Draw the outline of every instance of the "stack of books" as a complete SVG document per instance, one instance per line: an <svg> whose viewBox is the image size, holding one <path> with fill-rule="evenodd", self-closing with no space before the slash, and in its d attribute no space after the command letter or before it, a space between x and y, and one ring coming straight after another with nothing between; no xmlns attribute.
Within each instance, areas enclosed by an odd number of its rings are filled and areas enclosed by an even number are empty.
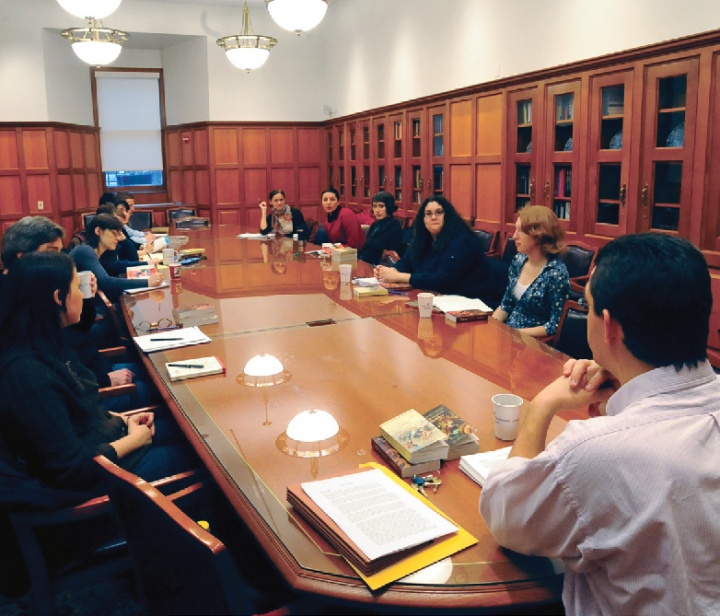
<svg viewBox="0 0 720 616"><path fill-rule="evenodd" d="M172 312L176 323L183 327L189 327L217 323L219 319L215 311L215 306L208 304L200 304L183 308L175 308Z"/></svg>
<svg viewBox="0 0 720 616"><path fill-rule="evenodd" d="M380 429L381 435L411 464L417 464L433 460L439 460L448 459L449 447L445 440L446 434L413 408L381 424Z"/></svg>
<svg viewBox="0 0 720 616"><path fill-rule="evenodd" d="M331 258L333 262L340 263L353 263L357 261L357 249L340 245L333 245L331 252Z"/></svg>
<svg viewBox="0 0 720 616"><path fill-rule="evenodd" d="M399 452L382 436L378 436L371 438L372 448L389 468L398 475L403 478L409 478L414 476L439 470L441 465L440 459L430 460L417 464L411 464L401 456Z"/></svg>
<svg viewBox="0 0 720 616"><path fill-rule="evenodd" d="M353 295L357 298L369 297L374 296L384 296L389 294L388 289L382 286L378 285L373 287L367 286L353 286Z"/></svg>
<svg viewBox="0 0 720 616"><path fill-rule="evenodd" d="M457 459L465 455L475 453L479 451L479 444L474 428L469 425L449 408L443 404L441 404L422 415L435 426L445 434L445 441L448 445L449 449L447 459L450 460Z"/></svg>

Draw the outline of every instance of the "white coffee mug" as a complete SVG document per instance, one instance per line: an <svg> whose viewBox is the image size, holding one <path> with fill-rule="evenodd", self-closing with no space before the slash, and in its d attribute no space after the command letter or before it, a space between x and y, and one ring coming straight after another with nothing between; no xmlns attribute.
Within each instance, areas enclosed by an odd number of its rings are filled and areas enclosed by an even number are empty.
<svg viewBox="0 0 720 616"><path fill-rule="evenodd" d="M419 313L420 318L429 318L432 316L433 306L433 302L434 294L425 292L418 294L417 298Z"/></svg>
<svg viewBox="0 0 720 616"><path fill-rule="evenodd" d="M163 264L168 265L175 263L179 260L179 255L178 251L171 248L167 248L162 250L163 260Z"/></svg>
<svg viewBox="0 0 720 616"><path fill-rule="evenodd" d="M87 299L92 298L91 281L93 274L91 271L79 271L78 275L80 279L80 289L82 293L83 299Z"/></svg>

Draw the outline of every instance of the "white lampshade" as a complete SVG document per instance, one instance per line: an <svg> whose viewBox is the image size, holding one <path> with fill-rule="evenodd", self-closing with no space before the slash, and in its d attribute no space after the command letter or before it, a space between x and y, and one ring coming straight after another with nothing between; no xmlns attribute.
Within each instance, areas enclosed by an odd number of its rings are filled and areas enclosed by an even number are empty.
<svg viewBox="0 0 720 616"><path fill-rule="evenodd" d="M115 61L119 56L122 50L122 46L120 44L108 41L101 41L87 40L72 43L72 48L75 54L83 61L94 66L105 66Z"/></svg>
<svg viewBox="0 0 720 616"><path fill-rule="evenodd" d="M289 423L286 430L286 434L289 439L303 443L317 443L335 437L338 433L340 429L338 423L332 415L326 411L317 409L311 409L302 412L295 416Z"/></svg>
<svg viewBox="0 0 720 616"><path fill-rule="evenodd" d="M248 71L256 69L262 66L267 60L270 53L268 49L253 47L240 47L226 50L226 55L229 61L237 68Z"/></svg>
<svg viewBox="0 0 720 616"><path fill-rule="evenodd" d="M281 28L298 33L310 30L319 24L322 20L327 10L328 5L326 0L266 0L267 6L272 18Z"/></svg>
<svg viewBox="0 0 720 616"><path fill-rule="evenodd" d="M113 13L119 6L122 0L57 0L60 6L69 13L80 18L90 18L101 19Z"/></svg>
<svg viewBox="0 0 720 616"><path fill-rule="evenodd" d="M281 362L274 356L267 354L253 356L246 364L244 370L244 375L252 377L268 377L282 373L284 368Z"/></svg>

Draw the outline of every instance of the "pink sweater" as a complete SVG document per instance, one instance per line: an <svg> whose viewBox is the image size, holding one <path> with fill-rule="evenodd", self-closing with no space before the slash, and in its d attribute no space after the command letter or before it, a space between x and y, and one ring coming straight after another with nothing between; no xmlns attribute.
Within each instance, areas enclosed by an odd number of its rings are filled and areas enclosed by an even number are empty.
<svg viewBox="0 0 720 616"><path fill-rule="evenodd" d="M325 227L331 242L336 243L340 243L360 250L364 243L365 236L355 213L345 207L338 206L339 212L336 219L331 222L326 220Z"/></svg>

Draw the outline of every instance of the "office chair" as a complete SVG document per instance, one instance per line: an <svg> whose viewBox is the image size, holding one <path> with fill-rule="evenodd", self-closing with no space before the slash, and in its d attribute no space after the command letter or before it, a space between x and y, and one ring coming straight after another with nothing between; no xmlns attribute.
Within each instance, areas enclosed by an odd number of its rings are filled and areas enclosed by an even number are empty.
<svg viewBox="0 0 720 616"><path fill-rule="evenodd" d="M152 212L148 211L139 211L135 210L132 214L128 222L128 226L138 231L146 231L152 227Z"/></svg>
<svg viewBox="0 0 720 616"><path fill-rule="evenodd" d="M594 261L596 250L584 244L578 242L568 243L568 248L566 252L560 255L560 259L564 262L568 270L570 281L570 290L569 299L578 302L583 298L584 288L590 273Z"/></svg>
<svg viewBox="0 0 720 616"><path fill-rule="evenodd" d="M155 614L254 614L253 590L241 576L230 554L223 543L183 512L176 502L195 494L204 487L202 482L197 482L170 496L166 496L149 483L112 463L103 456L97 456L95 460L100 468L118 519L125 531L128 545L148 612Z"/></svg>
<svg viewBox="0 0 720 616"><path fill-rule="evenodd" d="M93 213L83 213L82 216L83 225L83 229L87 229L87 227L89 223L95 216L95 212L91 212Z"/></svg>
<svg viewBox="0 0 720 616"><path fill-rule="evenodd" d="M517 252L515 241L512 235L510 233L506 238L500 258L500 260L510 266Z"/></svg>
<svg viewBox="0 0 720 616"><path fill-rule="evenodd" d="M496 240L498 236L498 232L491 232L480 229L473 230L475 234L481 241L483 245L483 251L486 255L492 253L495 246Z"/></svg>
<svg viewBox="0 0 720 616"><path fill-rule="evenodd" d="M196 208L183 207L181 208L172 208L167 210L167 217L168 225L172 224L172 222L182 218L193 217L197 216Z"/></svg>
<svg viewBox="0 0 720 616"><path fill-rule="evenodd" d="M576 359L592 359L592 353L587 341L587 331L588 307L572 300L567 300L564 306L562 315L555 335L550 344L560 351Z"/></svg>

